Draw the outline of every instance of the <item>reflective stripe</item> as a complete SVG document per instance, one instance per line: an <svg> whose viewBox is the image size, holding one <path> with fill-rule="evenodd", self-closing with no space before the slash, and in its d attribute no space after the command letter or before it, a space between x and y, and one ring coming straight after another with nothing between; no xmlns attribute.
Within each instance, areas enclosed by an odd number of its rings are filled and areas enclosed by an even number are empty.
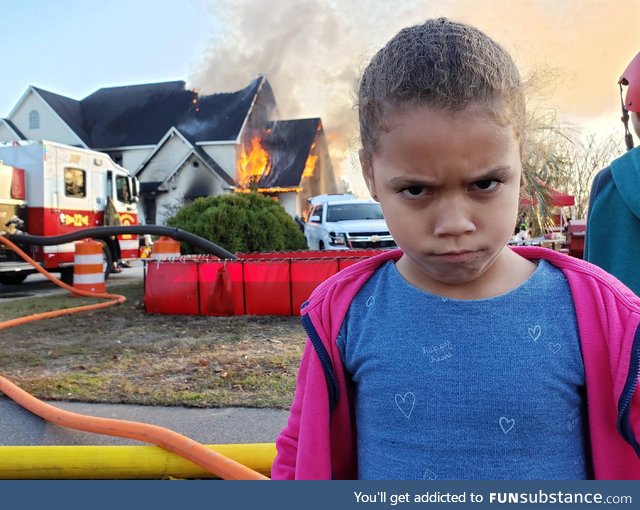
<svg viewBox="0 0 640 510"><path fill-rule="evenodd" d="M98 274L97 273L87 274L80 274L74 273L73 280L74 284L89 284L104 283L104 275L102 272Z"/></svg>
<svg viewBox="0 0 640 510"><path fill-rule="evenodd" d="M137 240L119 240L119 243L121 250L137 250L139 246L139 241Z"/></svg>
<svg viewBox="0 0 640 510"><path fill-rule="evenodd" d="M66 243L66 244L47 246L43 246L43 252L46 253L75 253L75 243Z"/></svg>
<svg viewBox="0 0 640 510"><path fill-rule="evenodd" d="M103 264L103 257L102 253L98 254L94 254L88 255L84 254L75 254L74 261L75 264L79 264L83 265L90 264Z"/></svg>

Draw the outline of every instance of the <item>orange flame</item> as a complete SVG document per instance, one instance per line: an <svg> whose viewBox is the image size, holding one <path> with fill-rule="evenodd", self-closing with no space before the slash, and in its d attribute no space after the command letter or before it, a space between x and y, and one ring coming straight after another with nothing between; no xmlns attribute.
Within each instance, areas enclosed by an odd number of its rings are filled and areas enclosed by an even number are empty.
<svg viewBox="0 0 640 510"><path fill-rule="evenodd" d="M309 155L306 161L302 176L304 178L310 178L313 176L318 158L317 154L313 154L313 152L316 144L312 144Z"/></svg>
<svg viewBox="0 0 640 510"><path fill-rule="evenodd" d="M271 188L257 188L254 190L243 188L236 188L234 191L237 193L249 193L253 191L260 193L279 193L294 192L299 193L304 189L300 187L273 187Z"/></svg>
<svg viewBox="0 0 640 510"><path fill-rule="evenodd" d="M249 187L252 182L257 182L263 176L268 175L271 169L271 164L269 155L262 145L258 136L251 139L251 146L249 152L243 144L241 151L240 157L237 164L237 173L239 185L243 188Z"/></svg>

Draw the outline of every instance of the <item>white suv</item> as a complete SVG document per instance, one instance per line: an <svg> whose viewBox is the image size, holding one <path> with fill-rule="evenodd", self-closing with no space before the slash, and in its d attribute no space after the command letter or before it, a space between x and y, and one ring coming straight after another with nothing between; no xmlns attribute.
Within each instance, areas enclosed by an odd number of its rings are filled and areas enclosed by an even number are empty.
<svg viewBox="0 0 640 510"><path fill-rule="evenodd" d="M335 250L377 248L391 248L396 246L385 221L379 203L369 200L326 196L328 197L322 201L311 199L312 207L309 218L305 226L304 231L308 246L311 250Z"/></svg>

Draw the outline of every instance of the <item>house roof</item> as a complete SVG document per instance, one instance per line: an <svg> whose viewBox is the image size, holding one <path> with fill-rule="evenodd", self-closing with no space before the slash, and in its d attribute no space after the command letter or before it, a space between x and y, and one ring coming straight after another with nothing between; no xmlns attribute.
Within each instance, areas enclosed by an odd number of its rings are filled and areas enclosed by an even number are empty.
<svg viewBox="0 0 640 510"><path fill-rule="evenodd" d="M141 183L151 181L145 181L145 172L149 164L162 149L163 146L170 140L172 136L179 136L189 148L187 157L191 154L196 154L203 162L207 166L216 174L221 178L229 185L236 185L233 180L216 161L212 158L199 146L195 145L193 138L183 133L174 127L171 127L161 140L156 144L156 148L147 159L141 165L138 169L136 176ZM162 182L164 182L173 176L179 170L179 166L175 168L165 168L166 172Z"/></svg>
<svg viewBox="0 0 640 510"><path fill-rule="evenodd" d="M103 88L78 101L38 88L33 88L87 145L99 149L146 145L155 145L173 125L194 142L236 140L258 92L262 86L272 95L270 87L264 76L260 76L243 89L235 92L206 95L199 95L194 91L187 89L184 81Z"/></svg>
<svg viewBox="0 0 640 510"><path fill-rule="evenodd" d="M282 120L270 123L271 131L263 142L263 146L270 154L272 167L268 175L263 175L258 184L258 188L285 188L299 186L301 181L306 162L312 146L316 138L317 133L322 127L320 118L308 118L310 119Z"/></svg>
<svg viewBox="0 0 640 510"><path fill-rule="evenodd" d="M17 128L13 122L6 118L2 118L4 119L0 119L0 123L3 123L7 125L9 129L10 129L22 140L26 140L26 138L24 134Z"/></svg>
<svg viewBox="0 0 640 510"><path fill-rule="evenodd" d="M76 134L87 146L91 146L90 142L91 140L89 133L86 127L83 115L81 102L76 100L35 87L31 88L41 97Z"/></svg>

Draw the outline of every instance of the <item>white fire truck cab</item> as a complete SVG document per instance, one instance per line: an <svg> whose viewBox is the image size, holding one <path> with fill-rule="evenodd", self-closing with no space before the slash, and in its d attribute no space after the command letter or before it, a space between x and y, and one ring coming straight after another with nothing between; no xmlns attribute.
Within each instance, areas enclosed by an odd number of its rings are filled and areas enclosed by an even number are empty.
<svg viewBox="0 0 640 510"><path fill-rule="evenodd" d="M138 225L137 205L139 185L126 169L116 164L107 154L47 141L27 141L0 144L0 231L12 232L15 228L34 236L56 236L70 233L79 229L110 225ZM75 242L57 245L34 246L25 250L47 270L60 273L68 281L72 272L75 248ZM121 235L102 239L105 274L110 271L113 261L138 258L138 236ZM0 244L0 283L13 284L22 282L34 269Z"/></svg>

